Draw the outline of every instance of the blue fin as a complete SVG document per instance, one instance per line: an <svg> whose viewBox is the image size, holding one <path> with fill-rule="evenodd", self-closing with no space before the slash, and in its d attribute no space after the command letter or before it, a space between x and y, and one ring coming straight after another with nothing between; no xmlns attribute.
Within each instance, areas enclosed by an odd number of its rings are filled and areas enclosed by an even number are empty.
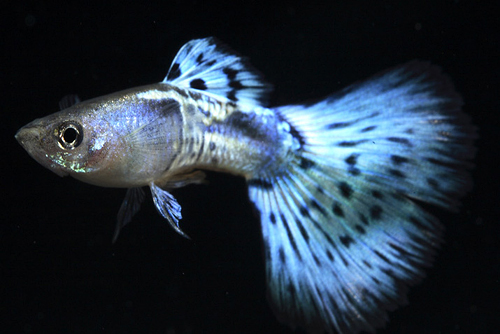
<svg viewBox="0 0 500 334"><path fill-rule="evenodd" d="M179 227L179 220L182 219L181 211L181 207L176 200L170 193L151 182L150 184L150 188L153 198L154 203L157 210L169 223L175 231L184 237L190 239Z"/></svg>
<svg viewBox="0 0 500 334"><path fill-rule="evenodd" d="M248 65L244 59L212 37L202 39L192 40L184 45L177 54L163 82L173 84L186 89L193 89L208 95L213 95L234 102L253 105L262 105L267 103L269 93L272 87L264 81L259 73Z"/></svg>
<svg viewBox="0 0 500 334"><path fill-rule="evenodd" d="M179 229L179 220L182 218L181 213L181 208L175 199L171 194L153 184L150 185L155 205L157 209L163 217L167 219L171 226L181 235L189 239L187 235ZM131 222L132 218L139 210L141 205L144 200L145 196L144 192L142 188L129 188L118 212L117 221L113 237L112 242L115 243L122 228L126 225ZM172 176L163 186L169 188L177 188L192 184L197 184L208 183L205 179L205 173L201 171L192 171Z"/></svg>
<svg viewBox="0 0 500 334"><path fill-rule="evenodd" d="M141 205L144 200L145 196L144 191L140 188L129 188L118 212L117 221L113 237L112 242L115 243L118 237L120 230L131 221L133 216L139 211Z"/></svg>
<svg viewBox="0 0 500 334"><path fill-rule="evenodd" d="M476 131L460 111L461 99L454 91L450 82L437 68L421 62L412 62L352 86L313 105L284 106L275 110L290 123L292 133L301 144L287 170L277 175L272 174L257 176L249 182L249 196L260 211L265 250L268 294L278 318L292 326L300 326L311 332L345 333L372 332L387 321L387 312L406 302L406 289L424 278L423 270L431 264L436 250L441 241L441 224L419 206L414 199L452 209L457 207L458 199L471 184L467 171L474 153L472 143Z"/></svg>

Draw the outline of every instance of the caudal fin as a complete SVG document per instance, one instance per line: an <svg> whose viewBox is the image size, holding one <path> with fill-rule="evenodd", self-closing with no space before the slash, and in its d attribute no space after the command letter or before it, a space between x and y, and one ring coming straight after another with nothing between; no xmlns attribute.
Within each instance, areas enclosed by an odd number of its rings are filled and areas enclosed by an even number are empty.
<svg viewBox="0 0 500 334"><path fill-rule="evenodd" d="M441 227L434 217L422 210L415 200L453 209L457 208L459 198L472 185L466 170L472 166L468 161L474 154L473 142L475 130L460 109L462 102L448 79L439 69L427 63L415 61L380 74L364 82L356 84L313 105L297 105L280 107L275 110L289 122L301 145L288 169L278 175L269 174L248 184L250 197L260 211L265 250L268 293L278 317L293 327L299 325L310 332L355 333L363 330L370 332L387 322L386 312L405 302L406 287L419 281L424 276L423 269L431 264L434 253L440 242Z"/></svg>

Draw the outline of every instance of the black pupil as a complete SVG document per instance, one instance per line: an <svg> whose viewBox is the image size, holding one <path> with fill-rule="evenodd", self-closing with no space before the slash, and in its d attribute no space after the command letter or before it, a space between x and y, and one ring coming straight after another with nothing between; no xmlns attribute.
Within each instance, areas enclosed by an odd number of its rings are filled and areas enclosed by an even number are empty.
<svg viewBox="0 0 500 334"><path fill-rule="evenodd" d="M63 134L63 140L67 143L73 143L77 139L78 133L76 129L70 127L66 129Z"/></svg>

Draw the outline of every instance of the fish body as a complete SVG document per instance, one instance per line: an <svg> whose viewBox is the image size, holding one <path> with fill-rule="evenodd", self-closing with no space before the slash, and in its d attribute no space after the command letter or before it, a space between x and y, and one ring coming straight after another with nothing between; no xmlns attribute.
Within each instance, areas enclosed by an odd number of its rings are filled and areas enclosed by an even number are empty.
<svg viewBox="0 0 500 334"><path fill-rule="evenodd" d="M70 175L82 181L100 186L128 188L120 210L113 240L139 209L145 197L141 187L149 186L156 208L177 232L187 237L180 228L181 208L169 190L193 183L202 183L205 176L202 170L215 170L242 176L247 180L250 198L260 213L265 252L268 295L278 318L293 327L300 326L311 332L353 333L372 330L385 324L387 311L404 302L406 286L419 282L440 242L441 225L434 218L419 207L417 200L453 210L471 182L466 171L474 154L475 129L460 110L462 102L446 76L431 64L415 61L384 72L315 103L268 108L265 103L271 87L238 55L212 38L189 41L177 54L165 79L159 83L130 89L82 102L75 98L65 100L62 111L34 121L19 130L15 137L34 159L60 176Z"/></svg>
<svg viewBox="0 0 500 334"><path fill-rule="evenodd" d="M17 137L25 137L29 132L37 141L22 140L29 153L43 165L63 175L69 174L82 181L100 186L129 188L147 186L152 182L164 184L180 173L197 168L224 171L250 178L271 163L279 164L280 156L286 154L285 144L279 145L288 136L280 128L278 123L283 123L272 110L261 108L250 110L238 109L236 103L219 101L215 98L162 83L130 89L79 103L47 118L36 120L23 128ZM80 134L82 142L70 150L64 150L64 132L71 124Z"/></svg>

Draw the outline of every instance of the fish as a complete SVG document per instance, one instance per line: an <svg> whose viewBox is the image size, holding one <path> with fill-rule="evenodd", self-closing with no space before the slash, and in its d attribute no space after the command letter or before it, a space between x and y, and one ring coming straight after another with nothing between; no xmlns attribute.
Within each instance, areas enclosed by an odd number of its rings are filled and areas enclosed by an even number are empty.
<svg viewBox="0 0 500 334"><path fill-rule="evenodd" d="M118 92L85 101L71 95L60 101L61 111L33 121L20 129L14 137L33 159L59 176L70 176L96 186L126 188L126 195L119 210L113 241L138 211L145 198L144 187L149 187L156 209L175 231L187 238L180 226L181 206L170 192L187 184L204 184L207 170L243 176L248 186L249 198L257 210L262 231L268 299L278 320L294 328L301 328L309 333L344 333L373 332L388 322L388 312L407 302L406 294L409 287L421 281L441 245L443 225L423 207L428 204L457 212L461 198L473 186L469 171L473 166L477 129L462 109L463 102L448 76L437 66L417 60L386 70L319 100L275 107L267 106L272 87L243 57L214 37L190 40L177 53L163 81Z"/></svg>

